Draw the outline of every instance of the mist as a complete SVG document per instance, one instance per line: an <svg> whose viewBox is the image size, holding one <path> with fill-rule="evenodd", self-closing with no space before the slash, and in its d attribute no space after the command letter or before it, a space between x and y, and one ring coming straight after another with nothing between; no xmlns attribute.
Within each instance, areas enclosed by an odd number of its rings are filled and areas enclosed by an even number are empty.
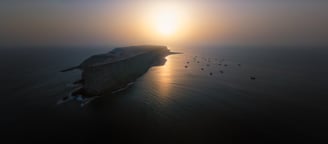
<svg viewBox="0 0 328 144"><path fill-rule="evenodd" d="M188 8L185 12L188 20L184 24L179 32L175 36L167 37L161 37L149 28L150 26L145 17L148 8L157 2L144 0L134 1L123 0L123 1L110 0L88 1L40 1L36 0L27 2L14 0L16 1L0 1L0 18L2 23L0 26L0 46L59 46L72 45L76 46L97 45L119 45L142 44L163 44L171 46L212 45L266 45L270 46L281 45L314 46L324 46L328 45L326 39L328 36L328 2L324 1L308 1L300 0L278 1L271 0L265 1L254 0L240 1L241 0L231 1L224 0L218 1L209 0L205 1L167 1L166 3L182 5Z"/></svg>

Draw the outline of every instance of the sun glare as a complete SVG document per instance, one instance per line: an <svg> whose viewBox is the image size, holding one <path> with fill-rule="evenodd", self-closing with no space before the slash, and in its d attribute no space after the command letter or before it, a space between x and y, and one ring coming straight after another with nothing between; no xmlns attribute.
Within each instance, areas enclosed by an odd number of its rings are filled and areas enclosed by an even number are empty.
<svg viewBox="0 0 328 144"><path fill-rule="evenodd" d="M153 31L157 33L159 35L169 37L175 36L181 28L184 18L184 11L183 7L179 6L179 4L175 3L155 3L157 4L151 6L151 11L149 11L150 17L150 24L153 29Z"/></svg>
<svg viewBox="0 0 328 144"><path fill-rule="evenodd" d="M176 32L178 25L178 20L173 12L166 12L162 11L164 12L159 12L155 22L155 27L158 32L162 35L166 35L167 36L172 35Z"/></svg>

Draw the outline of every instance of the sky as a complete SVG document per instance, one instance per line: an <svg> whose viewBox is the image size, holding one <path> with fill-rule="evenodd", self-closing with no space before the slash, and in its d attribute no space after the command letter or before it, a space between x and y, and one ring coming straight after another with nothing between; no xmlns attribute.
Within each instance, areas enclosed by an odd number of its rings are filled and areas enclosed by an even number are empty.
<svg viewBox="0 0 328 144"><path fill-rule="evenodd" d="M273 45L328 46L328 1L320 0L201 0L167 0L163 1L157 0L95 0L91 1L83 0L32 0L28 1L20 0L1 0L0 5L0 46L59 46L72 45L76 46L97 45L114 45L161 44L173 46L186 45Z"/></svg>

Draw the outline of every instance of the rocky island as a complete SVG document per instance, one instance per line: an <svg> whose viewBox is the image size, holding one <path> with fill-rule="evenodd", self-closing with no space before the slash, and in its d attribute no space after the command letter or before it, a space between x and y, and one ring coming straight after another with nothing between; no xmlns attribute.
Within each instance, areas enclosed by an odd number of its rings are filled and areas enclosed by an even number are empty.
<svg viewBox="0 0 328 144"><path fill-rule="evenodd" d="M84 61L80 65L67 69L60 71L65 72L73 70L78 69L82 71L81 75L81 79L75 82L76 87L68 97L65 97L61 100L64 101L75 98L72 96L79 96L88 97L97 96L101 95L105 93L110 93L116 91L125 87L130 83L135 81L139 77L143 75L150 67L154 66L163 65L166 61L165 56L172 54L178 54L170 51L166 46L142 45L144 46L135 46L114 48L113 50L107 53L92 56Z"/></svg>

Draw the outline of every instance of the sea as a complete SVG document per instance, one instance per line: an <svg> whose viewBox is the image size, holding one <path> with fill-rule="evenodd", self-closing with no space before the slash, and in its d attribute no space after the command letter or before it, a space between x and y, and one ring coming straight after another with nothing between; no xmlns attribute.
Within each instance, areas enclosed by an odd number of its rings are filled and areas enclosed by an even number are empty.
<svg viewBox="0 0 328 144"><path fill-rule="evenodd" d="M77 70L63 73L61 70L77 65L90 56L107 52L116 46L91 47L34 47L0 48L0 88L1 92L0 103L0 137L2 141L8 140L12 142L22 141L90 143L100 141L107 143L244 143L251 142L255 143L308 142L324 142L328 140L328 74L328 49L324 47L291 47L277 46L273 47L259 46L215 46L169 47L171 51L182 52L182 54L168 55L165 65L152 67L125 90L99 97L82 106L78 101L74 101L58 104L59 100L68 95L72 89L71 83L80 79L81 72Z"/></svg>

